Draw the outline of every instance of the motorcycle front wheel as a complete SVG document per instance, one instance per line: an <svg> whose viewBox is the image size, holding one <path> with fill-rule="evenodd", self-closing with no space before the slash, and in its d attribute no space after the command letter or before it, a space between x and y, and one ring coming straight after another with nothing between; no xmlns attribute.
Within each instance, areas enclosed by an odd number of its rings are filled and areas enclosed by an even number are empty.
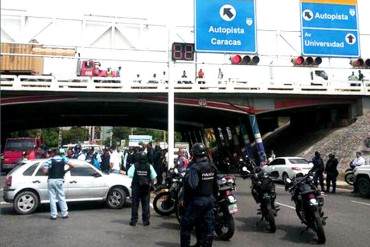
<svg viewBox="0 0 370 247"><path fill-rule="evenodd" d="M172 199L169 192L159 192L155 197L153 201L153 207L156 213L157 213L162 216L168 216L175 212L176 206L175 208L175 204L176 204L174 199Z"/></svg>
<svg viewBox="0 0 370 247"><path fill-rule="evenodd" d="M318 239L318 244L324 244L326 242L326 238L322 222L322 218L321 218L319 213L317 210L314 215L314 229L317 235Z"/></svg>
<svg viewBox="0 0 370 247"><path fill-rule="evenodd" d="M217 215L216 218L216 223L215 230L217 235L220 240L226 241L231 239L234 234L235 230L235 225L233 217L230 213L226 212L224 212L220 215Z"/></svg>
<svg viewBox="0 0 370 247"><path fill-rule="evenodd" d="M269 225L268 231L271 233L275 233L276 232L276 228L274 212L271 206L271 205L267 207L267 215L266 213L265 217Z"/></svg>

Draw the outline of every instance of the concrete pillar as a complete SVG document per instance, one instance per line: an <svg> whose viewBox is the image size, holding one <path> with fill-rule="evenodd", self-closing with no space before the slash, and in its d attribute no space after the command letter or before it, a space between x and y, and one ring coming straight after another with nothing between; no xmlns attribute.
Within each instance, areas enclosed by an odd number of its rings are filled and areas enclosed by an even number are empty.
<svg viewBox="0 0 370 247"><path fill-rule="evenodd" d="M246 155L251 158L254 159L254 157L252 149L250 142L249 136L247 131L246 128L245 124L240 124L240 133L242 136L244 146L243 149L243 154Z"/></svg>
<svg viewBox="0 0 370 247"><path fill-rule="evenodd" d="M266 162L267 159L263 143L260 132L258 126L257 120L255 115L249 115L250 125L251 125L255 140L257 150L260 162L261 163Z"/></svg>
<svg viewBox="0 0 370 247"><path fill-rule="evenodd" d="M230 143L228 133L226 127L223 127L221 130L221 131L224 141L226 147L230 147Z"/></svg>

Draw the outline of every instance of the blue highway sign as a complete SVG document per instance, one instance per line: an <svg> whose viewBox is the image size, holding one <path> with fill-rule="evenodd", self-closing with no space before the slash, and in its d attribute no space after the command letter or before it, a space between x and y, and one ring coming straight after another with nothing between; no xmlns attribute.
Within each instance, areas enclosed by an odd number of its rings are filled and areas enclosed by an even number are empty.
<svg viewBox="0 0 370 247"><path fill-rule="evenodd" d="M196 0L195 9L195 51L200 52L229 53L256 53L256 35L255 0Z"/></svg>
<svg viewBox="0 0 370 247"><path fill-rule="evenodd" d="M301 2L301 20L302 50L302 54L308 56L346 57L360 57L359 44L359 40L357 6L355 5L316 3L318 2L312 3L308 1Z"/></svg>

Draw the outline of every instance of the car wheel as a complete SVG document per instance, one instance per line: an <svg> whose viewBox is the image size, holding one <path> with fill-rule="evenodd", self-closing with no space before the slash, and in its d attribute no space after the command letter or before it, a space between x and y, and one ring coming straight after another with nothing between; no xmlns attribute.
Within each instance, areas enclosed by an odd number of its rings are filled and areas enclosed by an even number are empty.
<svg viewBox="0 0 370 247"><path fill-rule="evenodd" d="M282 179L285 184L286 182L286 181L289 177L287 173L284 172L282 175Z"/></svg>
<svg viewBox="0 0 370 247"><path fill-rule="evenodd" d="M357 185L358 191L360 195L365 197L370 196L370 179L363 177L359 177L357 181Z"/></svg>
<svg viewBox="0 0 370 247"><path fill-rule="evenodd" d="M34 192L30 191L23 191L16 196L13 205L15 210L17 214L23 214L21 215L29 214L33 213L37 208L39 204L39 200L37 195Z"/></svg>
<svg viewBox="0 0 370 247"><path fill-rule="evenodd" d="M114 209L120 209L125 205L126 201L126 194L124 190L120 188L112 188L109 192L106 201L108 207Z"/></svg>

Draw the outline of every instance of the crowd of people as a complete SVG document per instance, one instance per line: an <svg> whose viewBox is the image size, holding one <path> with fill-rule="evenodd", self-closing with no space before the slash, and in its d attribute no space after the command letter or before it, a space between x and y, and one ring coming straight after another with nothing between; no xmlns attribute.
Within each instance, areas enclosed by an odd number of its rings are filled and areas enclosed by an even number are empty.
<svg viewBox="0 0 370 247"><path fill-rule="evenodd" d="M92 147L88 149L83 149L79 143L72 148L67 149L65 156L68 158L73 159L84 160L90 163L98 169L105 173L117 173L126 174L131 166L135 163L136 157L140 152L144 152L147 156L149 164L152 164L157 174L159 174L157 181L158 183L162 183L163 178L162 174L167 170L167 164L165 156L167 149L162 149L157 143L154 148L152 143L145 144L140 142L139 146L134 147L130 147L124 150L119 150L114 144L110 147L106 147L101 150L96 149Z"/></svg>

